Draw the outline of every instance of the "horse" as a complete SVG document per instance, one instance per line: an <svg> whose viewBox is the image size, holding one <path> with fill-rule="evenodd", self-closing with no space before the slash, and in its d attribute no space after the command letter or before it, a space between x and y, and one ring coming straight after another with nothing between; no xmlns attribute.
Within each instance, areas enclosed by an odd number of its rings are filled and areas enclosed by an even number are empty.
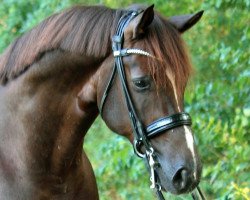
<svg viewBox="0 0 250 200"><path fill-rule="evenodd" d="M184 92L189 78L192 73L192 66L184 43L181 35L198 22L202 15L202 11L193 14L176 16L165 18L154 10L154 6L133 5L124 9L111 9L104 6L76 6L52 15L14 41L2 54L0 58L0 194L1 200L40 199L75 199L98 200L99 196L93 169L87 155L83 150L84 138L88 130L96 118L100 114L108 127L114 132L127 138L131 143L137 154L147 160L152 182L152 187L159 191L167 191L174 194L188 193L198 186L201 177L202 165L193 138L190 116L184 112Z"/></svg>

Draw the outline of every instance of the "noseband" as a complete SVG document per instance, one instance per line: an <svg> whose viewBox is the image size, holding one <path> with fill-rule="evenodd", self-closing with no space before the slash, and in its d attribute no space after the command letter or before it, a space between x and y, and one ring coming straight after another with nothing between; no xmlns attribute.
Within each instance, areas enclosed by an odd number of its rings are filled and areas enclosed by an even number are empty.
<svg viewBox="0 0 250 200"><path fill-rule="evenodd" d="M129 115L130 120L134 135L134 150L137 155L138 156L146 159L148 166L150 170L150 178L151 184L150 188L155 189L157 195L159 200L164 200L164 197L161 191L161 186L159 182L159 178L156 170L159 166L155 152L152 146L148 140L152 138L161 134L165 131L181 126L185 125L190 126L192 123L191 118L189 114L184 112L178 113L161 118L153 122L149 125L145 127L140 120L135 110L135 108L128 89L124 66L123 65L122 57L127 56L134 54L145 56L154 57L145 51L140 49L122 49L123 43L124 31L129 22L133 19L138 15L144 11L142 10L137 11L130 11L120 18L115 34L112 39L112 44L113 54L115 58L115 62L112 73L101 100L99 108L100 114L102 115L106 99L111 88L114 80L115 75L118 74L122 87ZM199 188L197 187L200 196L205 199ZM143 145L145 149L145 153L140 152ZM197 199L196 195L192 194L193 199Z"/></svg>

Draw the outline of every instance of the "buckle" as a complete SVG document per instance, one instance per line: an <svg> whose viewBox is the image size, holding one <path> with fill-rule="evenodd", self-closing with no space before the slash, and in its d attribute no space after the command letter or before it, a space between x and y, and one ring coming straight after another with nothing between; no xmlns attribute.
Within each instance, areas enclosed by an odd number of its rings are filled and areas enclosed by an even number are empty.
<svg viewBox="0 0 250 200"><path fill-rule="evenodd" d="M142 142L142 140L140 139L136 140L134 140L133 146L135 154L139 157L141 158L145 158L146 157L146 153L141 152Z"/></svg>

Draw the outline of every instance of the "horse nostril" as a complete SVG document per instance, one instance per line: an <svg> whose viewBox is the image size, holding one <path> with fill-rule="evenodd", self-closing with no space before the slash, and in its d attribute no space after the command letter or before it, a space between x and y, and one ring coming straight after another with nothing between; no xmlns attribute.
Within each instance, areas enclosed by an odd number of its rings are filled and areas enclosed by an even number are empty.
<svg viewBox="0 0 250 200"><path fill-rule="evenodd" d="M188 171L184 168L180 168L175 174L172 180L173 182L174 187L179 191L184 190L187 188L188 184L188 178L189 180Z"/></svg>

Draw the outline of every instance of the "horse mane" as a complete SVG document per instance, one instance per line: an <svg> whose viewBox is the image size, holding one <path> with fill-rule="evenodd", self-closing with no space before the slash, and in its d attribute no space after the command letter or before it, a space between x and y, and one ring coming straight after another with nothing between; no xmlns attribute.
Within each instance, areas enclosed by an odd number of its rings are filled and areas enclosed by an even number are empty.
<svg viewBox="0 0 250 200"><path fill-rule="evenodd" d="M16 39L6 50L0 57L0 83L4 84L18 76L28 69L34 63L42 57L46 52L58 49L94 57L105 57L111 53L111 39L120 18L126 10L115 10L101 6L77 6L51 16L22 36ZM136 41L143 46L144 50L149 52L158 59L148 58L148 63L147 67L149 71L153 76L158 87L169 85L169 71L174 77L178 94L183 94L188 78L192 70L190 62L184 44L178 31L171 25L169 21L165 19L156 13L154 20L147 30L143 38Z"/></svg>
<svg viewBox="0 0 250 200"><path fill-rule="evenodd" d="M189 56L187 50L186 46L178 30L166 19L157 13L154 18L153 22L147 30L146 34L141 42L143 47L153 55L157 59L148 58L147 69L153 77L157 87L159 88L170 89L168 88L176 89L177 96L182 98L189 78L193 71ZM175 86L174 86L170 79L174 81Z"/></svg>
<svg viewBox="0 0 250 200"><path fill-rule="evenodd" d="M60 49L63 51L73 52L79 54L88 55L99 58L104 57L111 52L111 43L110 36L112 32L114 32L119 19L124 11L120 10L115 10L101 6L75 6L64 11L53 15L43 21L34 28L15 40L0 57L0 83L6 83L10 80L18 76L25 71L35 62L41 58L46 52L55 50L56 49Z"/></svg>

